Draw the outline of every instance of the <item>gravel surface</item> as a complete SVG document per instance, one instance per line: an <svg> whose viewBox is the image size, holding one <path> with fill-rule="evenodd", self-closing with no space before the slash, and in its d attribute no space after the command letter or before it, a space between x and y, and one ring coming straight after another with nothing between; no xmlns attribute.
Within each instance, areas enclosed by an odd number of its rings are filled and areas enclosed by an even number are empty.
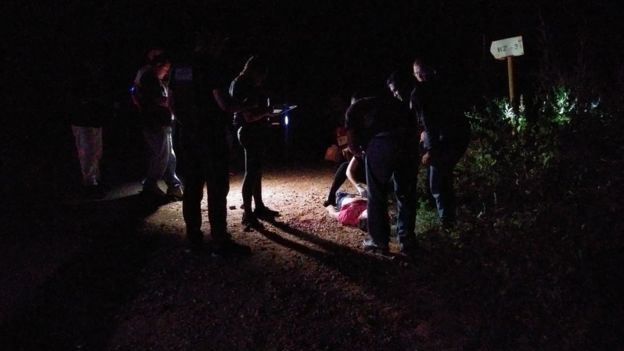
<svg viewBox="0 0 624 351"><path fill-rule="evenodd" d="M469 291L471 268L462 267L450 250L436 252L438 265L432 259L432 250L425 250L413 260L397 256L386 257L363 252L360 246L364 233L355 228L344 227L327 215L322 203L333 176L333 164L298 169L275 169L267 171L263 179L265 203L282 214L275 223L265 223L265 230L245 232L241 226L240 175L232 176L228 207L229 229L236 241L251 246L252 257L219 257L192 254L186 250L180 201L150 207L135 193L136 185L112 191L116 197L94 202L71 201L39 215L26 236L7 236L3 264L2 344L13 349L166 350L456 350L470 344L470 322L481 310L476 293ZM449 286L449 282L458 280L459 288ZM462 301L463 289L469 292ZM209 233L209 223L202 228Z"/></svg>

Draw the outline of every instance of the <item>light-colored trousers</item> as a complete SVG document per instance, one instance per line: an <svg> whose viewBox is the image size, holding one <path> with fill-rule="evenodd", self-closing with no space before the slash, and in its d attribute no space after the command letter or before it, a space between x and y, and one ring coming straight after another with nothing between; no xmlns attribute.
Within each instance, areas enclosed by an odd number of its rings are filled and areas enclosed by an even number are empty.
<svg viewBox="0 0 624 351"><path fill-rule="evenodd" d="M163 127L156 129L144 128L143 133L144 139L146 143L148 151L148 167L144 186L153 186L158 180L163 179L169 188L178 186L182 183L176 174L176 156L173 149L172 131L172 127Z"/></svg>
<svg viewBox="0 0 624 351"><path fill-rule="evenodd" d="M72 125L72 130L75 140L82 176L83 185L88 186L98 185L100 178L100 169L99 164L103 153L102 144L102 127L85 127Z"/></svg>

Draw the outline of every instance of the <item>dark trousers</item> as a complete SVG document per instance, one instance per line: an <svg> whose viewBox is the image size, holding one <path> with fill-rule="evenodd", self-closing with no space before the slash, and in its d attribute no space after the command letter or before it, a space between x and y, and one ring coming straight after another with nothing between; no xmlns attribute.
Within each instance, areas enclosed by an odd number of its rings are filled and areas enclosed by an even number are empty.
<svg viewBox="0 0 624 351"><path fill-rule="evenodd" d="M261 124L251 124L239 128L238 133L238 139L245 152L245 172L243 180L242 188L243 206L245 214L249 215L252 213L251 204L253 199L256 208L261 208L265 206L262 197L262 170L268 135L268 126Z"/></svg>
<svg viewBox="0 0 624 351"><path fill-rule="evenodd" d="M336 201L336 193L338 190L347 179L347 169L350 161L345 161L339 165L337 169L330 189L327 197L327 201L334 205Z"/></svg>
<svg viewBox="0 0 624 351"><path fill-rule="evenodd" d="M457 144L445 146L441 147L438 160L434 159L429 167L427 172L429 189L435 201L439 218L442 224L450 224L456 221L456 198L453 183L454 182L453 173L455 167L467 149L469 139L467 139Z"/></svg>
<svg viewBox="0 0 624 351"><path fill-rule="evenodd" d="M369 196L368 203L368 234L378 246L383 247L388 245L390 234L390 227L388 211L388 197L389 187L393 184L397 205L397 234L401 244L410 245L415 239L415 226L417 203L418 153L416 146L412 147L395 136L375 136L369 143L366 150L366 171Z"/></svg>
<svg viewBox="0 0 624 351"><path fill-rule="evenodd" d="M208 216L213 240L222 240L228 238L227 229L227 197L229 189L228 147L225 136L225 126L222 131L218 128L202 135L197 135L196 131L188 131L182 130L182 148L185 161L184 166L184 181L185 187L183 197L183 215L186 225L187 234L192 241L191 236L201 235L200 229L202 224L201 203L205 186L207 187L208 203Z"/></svg>

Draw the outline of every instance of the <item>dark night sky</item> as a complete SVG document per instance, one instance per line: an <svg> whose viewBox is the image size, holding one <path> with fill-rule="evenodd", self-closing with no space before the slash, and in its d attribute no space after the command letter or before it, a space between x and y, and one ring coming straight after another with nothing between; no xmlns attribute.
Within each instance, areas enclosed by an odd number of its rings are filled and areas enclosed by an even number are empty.
<svg viewBox="0 0 624 351"><path fill-rule="evenodd" d="M462 89L475 95L506 96L506 73L504 63L495 61L489 53L490 41L523 34L526 55L516 61L518 91L529 91L537 76L547 45L553 62L563 70L573 69L580 49L585 50L597 73L610 77L622 70L620 55L624 48L622 15L616 9L615 1L570 1L556 0L540 5L531 2L500 0L432 1L248 1L150 1L102 0L98 1L58 0L45 5L37 0L5 1L0 7L6 27L0 49L3 53L7 106L12 112L3 146L4 165L27 155L46 159L58 152L54 145L71 143L63 110L63 88L73 64L81 55L92 54L102 57L109 65L110 85L124 97L125 90L141 62L144 50L151 45L161 45L168 49L175 59L183 60L193 41L193 33L198 27L221 28L232 36L240 66L247 55L259 51L272 59L270 82L281 99L300 104L300 119L312 120L321 114L330 96L337 94L347 97L355 90L364 87L382 88L385 77L393 70L400 67L409 68L414 53L423 53L432 58L440 70L456 80ZM544 27L547 33L548 45L542 43Z"/></svg>
<svg viewBox="0 0 624 351"><path fill-rule="evenodd" d="M548 26L560 57L573 59L579 30L590 27L591 44L604 51L596 56L609 57L622 47L622 24L613 3L608 1L552 1L547 5L536 5L530 2L481 0L453 1L247 1L134 1L106 0L95 2L72 0L56 1L52 7L31 0L4 4L3 14L9 13L5 60L19 72L18 81L44 81L53 85L64 76L73 59L86 52L99 53L108 60L113 80L124 83L141 62L143 50L150 45L162 45L181 60L191 47L195 30L199 27L218 27L230 33L238 49L240 62L251 52L261 52L272 58L272 82L297 100L332 94L334 89L347 94L359 85L379 84L394 68L407 66L414 53L425 53L435 60L438 66L462 79L473 79L474 74L493 74L490 80L503 79L505 73L490 56L488 50L492 40L518 35L524 35L526 56L518 62L525 76L530 76L535 60L539 58L539 14ZM605 42L618 41L611 53Z"/></svg>

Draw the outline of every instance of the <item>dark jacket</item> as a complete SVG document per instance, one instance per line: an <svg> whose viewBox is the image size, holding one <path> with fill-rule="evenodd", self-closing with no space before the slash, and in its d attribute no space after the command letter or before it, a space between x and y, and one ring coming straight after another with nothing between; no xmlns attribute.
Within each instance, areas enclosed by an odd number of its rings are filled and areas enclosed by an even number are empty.
<svg viewBox="0 0 624 351"><path fill-rule="evenodd" d="M410 98L411 107L418 121L420 127L425 133L425 138L423 147L425 151L429 151L457 146L466 144L470 137L470 127L461 107L453 101L454 97L440 80L439 82L435 77L429 81L417 83L412 91Z"/></svg>

